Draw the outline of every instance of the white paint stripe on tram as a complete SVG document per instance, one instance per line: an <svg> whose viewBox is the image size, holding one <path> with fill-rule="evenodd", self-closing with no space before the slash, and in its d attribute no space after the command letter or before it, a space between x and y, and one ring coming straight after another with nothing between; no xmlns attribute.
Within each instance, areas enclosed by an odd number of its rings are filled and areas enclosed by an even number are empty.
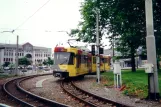
<svg viewBox="0 0 161 107"><path fill-rule="evenodd" d="M38 88L43 87L42 84L45 80L50 79L52 78L46 78L41 80L37 82L36 83L36 87Z"/></svg>

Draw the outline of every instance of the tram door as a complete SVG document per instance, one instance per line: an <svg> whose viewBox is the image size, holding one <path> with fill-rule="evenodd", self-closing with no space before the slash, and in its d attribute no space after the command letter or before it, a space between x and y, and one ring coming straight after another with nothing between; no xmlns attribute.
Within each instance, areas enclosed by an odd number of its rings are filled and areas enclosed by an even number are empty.
<svg viewBox="0 0 161 107"><path fill-rule="evenodd" d="M77 55L76 58L76 74L79 74L81 70L81 55Z"/></svg>
<svg viewBox="0 0 161 107"><path fill-rule="evenodd" d="M88 57L87 61L87 65L89 73L93 72L92 71L92 57Z"/></svg>

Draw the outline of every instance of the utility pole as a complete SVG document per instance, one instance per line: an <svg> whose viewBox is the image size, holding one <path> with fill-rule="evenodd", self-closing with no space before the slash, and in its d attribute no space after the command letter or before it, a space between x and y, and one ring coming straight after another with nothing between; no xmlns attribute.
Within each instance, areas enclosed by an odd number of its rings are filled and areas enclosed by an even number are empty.
<svg viewBox="0 0 161 107"><path fill-rule="evenodd" d="M100 84L100 57L99 50L100 46L99 41L99 10L97 7L96 14L96 42L97 52L96 50L97 53L96 54L97 58L96 56L97 60L96 62L97 64L96 63L97 69L97 83Z"/></svg>
<svg viewBox="0 0 161 107"><path fill-rule="evenodd" d="M145 0L145 5L146 21L146 30L147 34L146 39L147 55L147 59L148 63L150 63L154 65L154 71L153 73L149 73L148 76L148 87L149 85L148 99L155 100L159 100L159 94L158 79L157 65L156 56L156 52L155 39L154 35L153 20L153 13L152 4L152 0Z"/></svg>
<svg viewBox="0 0 161 107"><path fill-rule="evenodd" d="M16 75L18 75L18 44L19 36L17 34L17 40L16 53Z"/></svg>
<svg viewBox="0 0 161 107"><path fill-rule="evenodd" d="M112 54L113 58L113 61L112 59L113 63L113 67L114 69L115 58L114 60L115 53L114 49L115 45L115 34L113 34L113 38L111 39L113 39L112 48L113 54L112 52L113 56Z"/></svg>

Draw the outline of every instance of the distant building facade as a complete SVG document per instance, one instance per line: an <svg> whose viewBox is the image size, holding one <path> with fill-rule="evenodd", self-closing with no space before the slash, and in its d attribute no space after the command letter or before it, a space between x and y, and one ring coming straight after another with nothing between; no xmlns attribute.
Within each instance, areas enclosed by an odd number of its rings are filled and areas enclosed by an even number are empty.
<svg viewBox="0 0 161 107"><path fill-rule="evenodd" d="M105 55L109 55L109 56L113 57L113 50L111 49L104 49L104 53ZM116 51L115 49L114 51L114 56L121 56L121 53Z"/></svg>
<svg viewBox="0 0 161 107"><path fill-rule="evenodd" d="M120 62L120 65L122 68L127 67L131 67L131 58L121 58L123 59L119 59L118 62ZM136 66L140 66L145 65L146 61L147 60L142 60L141 58L137 57L135 57L135 64ZM104 49L104 54L107 55L111 56L112 58L113 56L113 50L111 49L106 49L105 51ZM122 55L119 51L118 53L115 49L114 54L114 56L122 56ZM111 59L111 64L113 64L112 60Z"/></svg>
<svg viewBox="0 0 161 107"><path fill-rule="evenodd" d="M28 54L32 55L31 56L32 62L33 65L41 63L43 63L44 60L48 59L48 57L51 57L51 50L53 49L49 48L41 47L34 46L31 44L27 42L27 43L18 46L18 57L20 58L24 57ZM16 61L16 44L0 44L0 65L4 64L6 62L15 63Z"/></svg>

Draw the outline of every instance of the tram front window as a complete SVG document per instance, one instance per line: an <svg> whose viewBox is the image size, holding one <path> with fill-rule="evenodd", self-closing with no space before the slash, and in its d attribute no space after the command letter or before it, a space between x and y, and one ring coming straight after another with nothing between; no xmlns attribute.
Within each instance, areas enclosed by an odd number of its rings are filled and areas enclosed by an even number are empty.
<svg viewBox="0 0 161 107"><path fill-rule="evenodd" d="M55 52L54 55L54 60L55 64L58 64L65 65L63 64L68 65L66 64L71 65L73 64L73 53L65 52Z"/></svg>

